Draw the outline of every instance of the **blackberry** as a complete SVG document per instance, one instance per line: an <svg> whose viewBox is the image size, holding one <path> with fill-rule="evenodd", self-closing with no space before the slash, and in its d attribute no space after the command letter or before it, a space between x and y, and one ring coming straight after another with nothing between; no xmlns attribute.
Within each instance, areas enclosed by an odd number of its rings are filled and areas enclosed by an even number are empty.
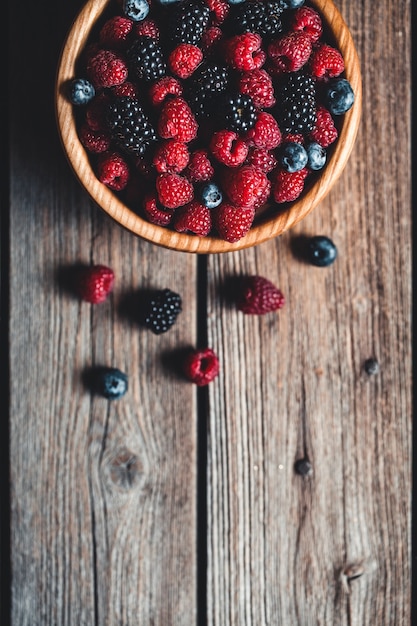
<svg viewBox="0 0 417 626"><path fill-rule="evenodd" d="M287 133L303 134L312 131L316 122L316 109L315 82L312 77L294 72L289 74L284 79L280 86L276 88L277 106L276 104L275 114L280 130Z"/></svg>
<svg viewBox="0 0 417 626"><path fill-rule="evenodd" d="M229 83L229 69L225 66L216 64L210 65L202 65L185 84L185 96L188 103L194 114L198 119L207 118L212 115L218 94L225 92Z"/></svg>
<svg viewBox="0 0 417 626"><path fill-rule="evenodd" d="M122 148L127 152L136 156L140 156L144 154L148 147L152 142L157 140L157 136L154 129L139 103L136 99L125 96L116 98L110 102L108 109L107 120L112 139Z"/></svg>
<svg viewBox="0 0 417 626"><path fill-rule="evenodd" d="M140 36L127 51L127 57L129 65L129 69L136 78L147 82L156 80L166 75L166 65L162 50L156 41L150 37Z"/></svg>
<svg viewBox="0 0 417 626"><path fill-rule="evenodd" d="M247 0L245 3L232 6L224 28L232 35L242 34L248 32L258 34L262 37L274 37L282 31L282 24L281 17L283 10L283 5L281 0L273 0L265 2L260 2L257 0Z"/></svg>
<svg viewBox="0 0 417 626"><path fill-rule="evenodd" d="M223 96L219 108L219 118L224 128L240 133L246 132L254 126L257 118L257 112L250 96L238 93L231 93Z"/></svg>
<svg viewBox="0 0 417 626"><path fill-rule="evenodd" d="M171 24L171 36L172 40L175 44L186 43L194 45L199 45L203 32L208 24L210 15L210 8L203 2L198 2L190 0L180 3L173 12Z"/></svg>
<svg viewBox="0 0 417 626"><path fill-rule="evenodd" d="M178 315L182 309L182 301L180 295L168 289L163 289L152 294L146 301L142 311L142 321L145 326L155 334L160 334L169 330L175 322Z"/></svg>

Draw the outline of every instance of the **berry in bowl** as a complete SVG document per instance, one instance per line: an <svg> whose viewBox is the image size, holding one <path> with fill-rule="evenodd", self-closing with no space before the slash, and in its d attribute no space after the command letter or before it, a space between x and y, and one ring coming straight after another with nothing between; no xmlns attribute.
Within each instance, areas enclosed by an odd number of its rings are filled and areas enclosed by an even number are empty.
<svg viewBox="0 0 417 626"><path fill-rule="evenodd" d="M331 0L88 0L75 21L63 47L56 80L56 108L58 128L67 157L78 178L97 204L122 226L142 238L171 249L201 253L224 252L249 247L278 236L304 218L327 194L345 167L355 141L361 114L361 74L357 55L348 27Z"/></svg>

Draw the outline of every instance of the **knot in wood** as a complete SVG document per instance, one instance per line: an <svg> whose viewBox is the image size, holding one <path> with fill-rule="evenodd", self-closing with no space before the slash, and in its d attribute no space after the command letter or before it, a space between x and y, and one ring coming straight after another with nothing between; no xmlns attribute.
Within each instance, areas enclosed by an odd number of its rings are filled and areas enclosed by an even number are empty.
<svg viewBox="0 0 417 626"><path fill-rule="evenodd" d="M109 473L112 483L122 490L127 491L135 487L138 483L141 469L139 461L136 455L125 448L122 448L109 458Z"/></svg>

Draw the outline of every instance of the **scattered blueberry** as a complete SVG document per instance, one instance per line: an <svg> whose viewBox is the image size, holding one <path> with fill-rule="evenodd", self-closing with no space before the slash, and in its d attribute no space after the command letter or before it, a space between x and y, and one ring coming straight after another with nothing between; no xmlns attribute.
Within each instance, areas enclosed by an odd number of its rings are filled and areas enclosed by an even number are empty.
<svg viewBox="0 0 417 626"><path fill-rule="evenodd" d="M207 183L202 189L201 193L202 203L210 209L215 208L221 204L223 197L221 192L218 186L214 183Z"/></svg>
<svg viewBox="0 0 417 626"><path fill-rule="evenodd" d="M380 369L379 363L377 359L371 357L371 358L367 359L364 364L364 369L366 373L370 376L378 374Z"/></svg>
<svg viewBox="0 0 417 626"><path fill-rule="evenodd" d="M164 6L165 5L169 5L177 3L183 1L181 0L158 0L159 4Z"/></svg>
<svg viewBox="0 0 417 626"><path fill-rule="evenodd" d="M227 0L229 4L233 5L238 4L242 4L240 3L247 1L245 0Z"/></svg>
<svg viewBox="0 0 417 626"><path fill-rule="evenodd" d="M323 236L313 236L307 240L305 249L306 259L313 265L320 267L325 267L331 265L335 260L337 256L337 248L330 238Z"/></svg>
<svg viewBox="0 0 417 626"><path fill-rule="evenodd" d="M147 0L123 0L123 11L126 17L131 19L136 22L145 19L149 13L150 8Z"/></svg>
<svg viewBox="0 0 417 626"><path fill-rule="evenodd" d="M85 105L93 99L95 95L95 91L94 86L87 80L82 78L72 79L70 86L69 97L72 104L77 105Z"/></svg>
<svg viewBox="0 0 417 626"><path fill-rule="evenodd" d="M99 394L108 399L117 399L123 396L126 392L128 388L128 376L116 368L111 368L101 367L94 370L91 378L94 391Z"/></svg>
<svg viewBox="0 0 417 626"><path fill-rule="evenodd" d="M307 153L305 149L301 144L294 142L287 142L282 148L280 152L280 162L284 169L291 173L293 173L301 170L307 165L308 159Z"/></svg>
<svg viewBox="0 0 417 626"><path fill-rule="evenodd" d="M319 170L323 168L326 162L326 151L319 143L313 142L306 146L306 150L308 158L307 166L312 170Z"/></svg>
<svg viewBox="0 0 417 626"><path fill-rule="evenodd" d="M282 0L281 6L282 5L284 9L295 9L303 5L305 1L306 0Z"/></svg>
<svg viewBox="0 0 417 626"><path fill-rule="evenodd" d="M336 78L331 80L330 80L326 88L325 100L328 109L332 115L341 115L347 112L352 106L354 102L354 93L349 81L343 78Z"/></svg>
<svg viewBox="0 0 417 626"><path fill-rule="evenodd" d="M294 469L297 474L308 477L312 475L313 473L313 469L312 465L308 459L306 458L301 458L296 461L294 465Z"/></svg>

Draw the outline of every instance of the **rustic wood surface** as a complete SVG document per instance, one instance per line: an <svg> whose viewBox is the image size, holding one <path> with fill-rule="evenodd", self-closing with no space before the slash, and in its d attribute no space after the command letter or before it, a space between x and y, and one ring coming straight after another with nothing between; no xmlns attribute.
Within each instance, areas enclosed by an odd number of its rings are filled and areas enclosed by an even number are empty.
<svg viewBox="0 0 417 626"><path fill-rule="evenodd" d="M274 241L239 252L203 257L166 250L136 238L115 224L86 196L67 164L55 129L53 87L59 47L82 1L28 3L11 3L10 208L5 239L10 254L9 291L10 404L9 436L10 482L10 599L4 603L1 623L16 626L204 626L371 626L401 626L411 623L411 236L410 155L410 1L336 2L354 37L363 72L363 117L351 159L333 191L303 222ZM126 313L126 303L140 288L175 287L182 293L184 309L173 330L158 338L140 328ZM259 318L238 313L230 299L235 276L248 273L266 275L284 291L287 305L278 313ZM116 288L109 301L97 308L75 300L60 280L68 267L91 262L110 264L116 272ZM179 376L176 366L182 348L206 341L219 353L222 374L201 394ZM130 389L123 400L111 403L90 395L82 382L86 367L104 364L117 366L129 374ZM315 268L302 263L293 252L296 237L305 234L328 234L338 246L339 258L330 268ZM371 377L364 372L364 360L376 357L381 371ZM306 475L297 474L293 464L307 458L312 470Z"/></svg>

